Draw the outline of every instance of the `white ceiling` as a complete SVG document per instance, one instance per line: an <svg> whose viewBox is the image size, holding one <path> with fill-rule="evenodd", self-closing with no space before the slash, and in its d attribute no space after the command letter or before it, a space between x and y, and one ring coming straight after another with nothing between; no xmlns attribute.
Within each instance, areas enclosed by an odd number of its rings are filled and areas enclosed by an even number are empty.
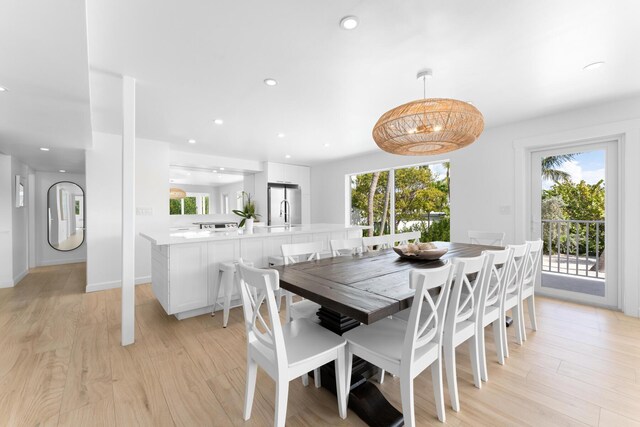
<svg viewBox="0 0 640 427"><path fill-rule="evenodd" d="M74 170L60 162L79 163L92 130L120 133L120 74L137 78L137 133L139 137L169 141L173 149L213 155L304 164L311 164L378 149L371 138L372 126L384 111L422 96L421 84L414 77L418 70L429 66L435 71L426 95L472 101L483 113L488 127L640 93L640 55L634 54L640 35L640 2L633 0L482 0L423 0L229 1L87 0L86 26L83 1L36 2L13 0L4 3L0 21L0 85L11 89L0 95L0 150L29 157L37 168ZM344 15L357 15L361 25L354 31L342 31L337 24ZM607 65L593 72L581 71L584 64L605 60ZM88 110L87 64L90 68L91 117ZM269 76L279 80L276 87L266 87L261 81ZM34 152L40 144L53 147L51 153ZM212 123L216 117L226 121L221 127Z"/></svg>
<svg viewBox="0 0 640 427"><path fill-rule="evenodd" d="M92 68L138 78L137 130L141 137L169 141L181 149L228 156L309 164L377 149L370 132L380 115L391 108L422 96L421 84L414 77L420 68L433 67L434 77L429 84L428 97L451 97L471 101L484 113L487 127L639 93L640 55L632 54L640 37L640 3L636 0L554 0L432 1L344 0L316 1L284 0L275 2L259 0L229 1L192 0L185 2L142 0L90 0L88 5L90 61ZM96 130L115 132L119 129L118 115L95 115ZM92 72L92 94L119 93L108 89L110 79ZM94 96L92 106L104 112L116 111L111 96ZM339 19L350 14L360 17L360 26L352 32L339 29ZM607 61L598 71L584 72L581 67L595 61ZM269 76L279 80L276 87L266 87L262 81ZM224 118L224 126L214 126L212 119ZM189 137L199 141L194 146L187 143Z"/></svg>
<svg viewBox="0 0 640 427"><path fill-rule="evenodd" d="M8 92L0 92L0 151L17 157L37 170L50 171L64 169L69 172L80 173L84 172L84 149L91 145L91 127L86 29L86 13L84 2L75 0L39 1L11 0L2 2L0 16L0 86L8 88ZM39 147L50 147L50 152L39 151Z"/></svg>

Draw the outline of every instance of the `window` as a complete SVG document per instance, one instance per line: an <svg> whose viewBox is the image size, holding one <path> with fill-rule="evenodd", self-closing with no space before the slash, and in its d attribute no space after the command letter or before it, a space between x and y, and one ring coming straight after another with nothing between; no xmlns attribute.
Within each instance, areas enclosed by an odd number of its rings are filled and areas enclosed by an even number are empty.
<svg viewBox="0 0 640 427"><path fill-rule="evenodd" d="M169 203L170 211L170 215L202 215L210 213L210 208L209 193L187 193L186 197L182 199L170 199Z"/></svg>
<svg viewBox="0 0 640 427"><path fill-rule="evenodd" d="M449 241L449 162L421 165L350 175L350 193L351 197L350 216L352 225L371 225L374 229L369 231L369 235L378 235L414 231L420 231L422 235L421 241Z"/></svg>

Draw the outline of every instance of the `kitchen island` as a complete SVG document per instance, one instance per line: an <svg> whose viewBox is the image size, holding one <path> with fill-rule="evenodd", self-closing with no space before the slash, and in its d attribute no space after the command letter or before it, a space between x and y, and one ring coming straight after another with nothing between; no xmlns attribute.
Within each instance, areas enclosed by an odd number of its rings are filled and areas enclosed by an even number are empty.
<svg viewBox="0 0 640 427"><path fill-rule="evenodd" d="M322 241L324 251L330 253L330 240L361 237L364 227L329 224L313 224L296 226L257 227L250 233L243 230L223 231L196 231L176 232L162 231L139 234L151 242L152 262L152 287L154 294L168 314L183 319L211 312L214 306L214 292L218 284L220 263L235 261L241 258L252 263L258 267L268 267L270 259L281 256L281 245L286 244ZM237 288L232 296L232 305L241 305ZM219 295L216 307L222 307L223 296Z"/></svg>

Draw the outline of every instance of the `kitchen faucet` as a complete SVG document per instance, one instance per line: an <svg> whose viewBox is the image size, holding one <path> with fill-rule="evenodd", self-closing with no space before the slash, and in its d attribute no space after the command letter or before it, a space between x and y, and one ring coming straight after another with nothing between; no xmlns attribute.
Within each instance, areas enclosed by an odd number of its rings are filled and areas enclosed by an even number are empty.
<svg viewBox="0 0 640 427"><path fill-rule="evenodd" d="M290 212L291 210L290 202L286 199L281 201L280 206L280 217L283 217L283 204L284 206L284 212L285 226L289 226L290 224L290 214L288 217L287 212L291 213Z"/></svg>

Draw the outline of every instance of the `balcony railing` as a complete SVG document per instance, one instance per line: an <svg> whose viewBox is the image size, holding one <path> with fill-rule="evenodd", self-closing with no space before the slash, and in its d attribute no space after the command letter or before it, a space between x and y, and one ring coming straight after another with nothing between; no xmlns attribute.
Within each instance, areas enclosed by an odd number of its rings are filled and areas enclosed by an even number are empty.
<svg viewBox="0 0 640 427"><path fill-rule="evenodd" d="M605 224L603 220L542 220L542 236L544 243L542 262L542 270L550 272L603 279L605 278L605 259L604 255L605 249Z"/></svg>

